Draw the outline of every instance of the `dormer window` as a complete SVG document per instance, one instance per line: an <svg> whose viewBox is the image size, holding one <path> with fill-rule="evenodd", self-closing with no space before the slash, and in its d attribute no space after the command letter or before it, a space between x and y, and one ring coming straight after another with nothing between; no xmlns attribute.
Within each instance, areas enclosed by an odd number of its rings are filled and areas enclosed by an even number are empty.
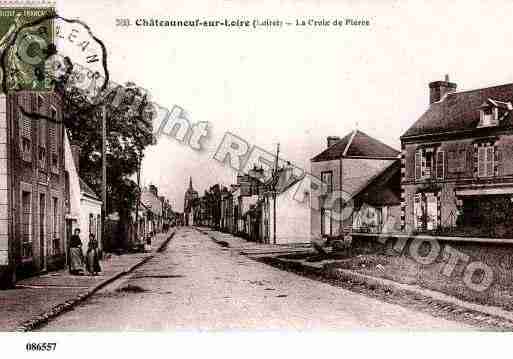
<svg viewBox="0 0 513 359"><path fill-rule="evenodd" d="M478 127L483 127L496 126L498 123L497 109L495 108L489 107L481 110L480 119L480 126Z"/></svg>
<svg viewBox="0 0 513 359"><path fill-rule="evenodd" d="M511 102L506 102L489 99L479 107L480 117L480 121L478 127L488 127L495 126L499 125L501 120L506 117L513 108Z"/></svg>

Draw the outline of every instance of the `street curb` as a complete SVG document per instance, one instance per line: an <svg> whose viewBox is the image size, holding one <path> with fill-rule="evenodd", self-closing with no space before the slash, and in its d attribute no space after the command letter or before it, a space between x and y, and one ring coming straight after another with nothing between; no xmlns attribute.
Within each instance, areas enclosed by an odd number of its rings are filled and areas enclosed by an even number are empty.
<svg viewBox="0 0 513 359"><path fill-rule="evenodd" d="M58 304L47 311L19 325L14 331L19 332L25 332L32 331L41 327L46 324L52 319L72 309L77 305L90 297L99 290L123 276L128 274L149 261L154 258L156 254L162 252L177 232L175 231L154 251L146 257L129 267L129 268L115 274L99 283L84 293L83 293L72 299L68 300L63 303Z"/></svg>
<svg viewBox="0 0 513 359"><path fill-rule="evenodd" d="M338 268L320 268L306 265L296 261L284 260L273 256L273 260L287 266L293 264L296 268L300 267L307 271L315 272L328 278L343 280L366 285L370 289L379 288L385 291L400 293L407 293L411 295L418 295L429 298L434 302L443 303L447 305L460 307L466 310L497 318L513 323L513 313L507 311L498 307L485 306L480 304L468 302L449 295L447 294L428 289L417 287L411 285L399 283L391 280L365 275L351 270Z"/></svg>
<svg viewBox="0 0 513 359"><path fill-rule="evenodd" d="M499 307L493 306L487 306L462 300L453 296L433 290L396 282L388 279L375 277L366 275L349 270L337 268L339 269L329 269L325 271L329 274L328 275L351 280L357 282L361 282L388 290L393 291L401 291L424 296L431 298L434 300L461 307L471 311L482 313L493 317L497 317L513 323L513 313Z"/></svg>

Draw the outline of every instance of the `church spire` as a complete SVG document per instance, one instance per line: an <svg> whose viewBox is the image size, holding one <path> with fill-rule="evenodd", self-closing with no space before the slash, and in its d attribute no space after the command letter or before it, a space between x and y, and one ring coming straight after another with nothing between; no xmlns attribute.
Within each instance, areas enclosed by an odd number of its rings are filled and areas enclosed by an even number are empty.
<svg viewBox="0 0 513 359"><path fill-rule="evenodd" d="M192 181L192 177L190 177L189 186L189 190L193 190Z"/></svg>

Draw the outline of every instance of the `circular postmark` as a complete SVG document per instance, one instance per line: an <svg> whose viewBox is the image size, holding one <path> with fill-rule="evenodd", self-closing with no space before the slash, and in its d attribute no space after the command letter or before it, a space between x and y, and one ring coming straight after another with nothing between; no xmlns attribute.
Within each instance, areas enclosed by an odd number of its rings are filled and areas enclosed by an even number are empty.
<svg viewBox="0 0 513 359"><path fill-rule="evenodd" d="M0 63L2 71L2 88L3 92L27 90L34 91L68 90L72 88L77 89L89 99L93 99L105 89L109 81L106 47L100 39L94 35L89 26L79 19L66 19L53 12L34 19L24 19L22 15L16 15L7 35L2 40L0 47L1 52Z"/></svg>

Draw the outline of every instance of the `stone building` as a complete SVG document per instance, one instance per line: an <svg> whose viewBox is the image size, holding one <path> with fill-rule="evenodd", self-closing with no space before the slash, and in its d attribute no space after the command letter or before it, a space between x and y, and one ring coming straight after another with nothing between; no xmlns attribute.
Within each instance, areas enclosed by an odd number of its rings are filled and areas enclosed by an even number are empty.
<svg viewBox="0 0 513 359"><path fill-rule="evenodd" d="M436 81L429 84L429 107L411 127L401 136L402 150L402 226L405 231L442 232L480 237L513 237L513 170L513 84L509 84L466 91L456 91L457 86L447 78L443 81Z"/></svg>
<svg viewBox="0 0 513 359"><path fill-rule="evenodd" d="M319 198L311 198L311 232L313 237L327 237L341 235L345 230L350 230L353 225L353 215L359 208L351 208L345 209L345 203L359 204L354 199L371 181L398 160L400 152L358 130L354 130L343 138L333 136L327 137L327 148L311 160L311 172L313 176L321 180L326 187L325 193Z"/></svg>
<svg viewBox="0 0 513 359"><path fill-rule="evenodd" d="M7 285L15 282L16 275L26 275L64 267L66 259L66 247L64 217L65 185L64 150L64 129L62 121L61 100L55 93L49 92L42 93L26 91L0 95L0 271L3 283Z"/></svg>

